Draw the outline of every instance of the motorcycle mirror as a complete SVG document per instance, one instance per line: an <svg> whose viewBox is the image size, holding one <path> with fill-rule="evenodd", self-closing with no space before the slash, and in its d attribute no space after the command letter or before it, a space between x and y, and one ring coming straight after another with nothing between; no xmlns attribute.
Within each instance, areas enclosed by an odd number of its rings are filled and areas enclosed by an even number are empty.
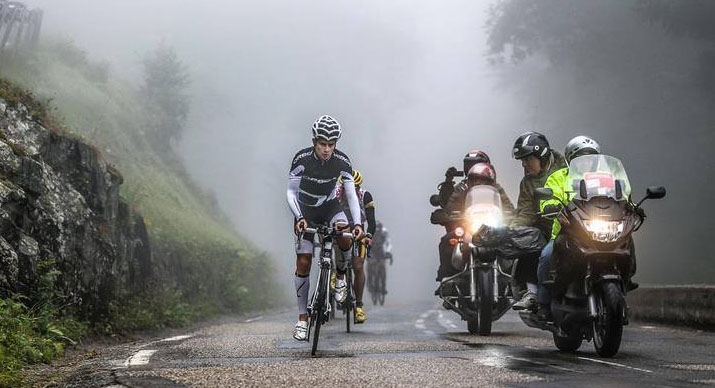
<svg viewBox="0 0 715 388"><path fill-rule="evenodd" d="M436 207L440 206L440 199L438 194L434 194L430 196L429 200L431 205Z"/></svg>
<svg viewBox="0 0 715 388"><path fill-rule="evenodd" d="M581 179L579 183L579 191L580 197L585 199L588 197L588 193L586 184L585 180Z"/></svg>
<svg viewBox="0 0 715 388"><path fill-rule="evenodd" d="M642 200L638 202L636 206L640 206L646 199L659 199L665 197L666 193L666 191L665 187L661 186L651 186L646 189L646 195Z"/></svg>
<svg viewBox="0 0 715 388"><path fill-rule="evenodd" d="M540 187L542 188L536 188L535 191L535 197L540 200L546 200L554 198L553 190L548 188Z"/></svg>
<svg viewBox="0 0 715 388"><path fill-rule="evenodd" d="M666 188L662 186L651 186L647 188L646 193L646 198L651 199L659 199L665 197L666 193Z"/></svg>

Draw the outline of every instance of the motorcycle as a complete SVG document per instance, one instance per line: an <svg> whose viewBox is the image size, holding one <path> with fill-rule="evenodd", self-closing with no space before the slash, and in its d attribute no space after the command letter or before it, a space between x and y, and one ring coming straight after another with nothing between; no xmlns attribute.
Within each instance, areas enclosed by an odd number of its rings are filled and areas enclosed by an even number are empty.
<svg viewBox="0 0 715 388"><path fill-rule="evenodd" d="M657 199L665 197L666 191L663 186L647 188L645 197L636 204L630 201L631 188L626 172L620 160L609 155L585 155L573 159L570 164L567 182L571 183L573 199L566 203L547 206L542 215L547 218L558 220L562 228L554 247L554 260L558 260L551 288L552 293L551 312L553 322L538 320L534 312L528 311L519 312L521 319L529 326L553 332L554 345L560 350L572 352L578 350L584 340L592 340L597 354L603 357L612 357L619 351L624 326L628 324L628 308L625 297L628 290L627 283L631 259L634 254L632 234L642 226L645 218L641 205L646 199ZM536 195L542 200L556 198L549 188L539 188Z"/></svg>
<svg viewBox="0 0 715 388"><path fill-rule="evenodd" d="M451 264L458 273L442 278L435 294L441 298L445 309L455 311L467 324L468 331L473 334L486 335L491 334L492 324L507 312L515 301L512 284L512 279L517 266L518 255L538 253L545 243L537 228L516 228L508 230L504 227L504 222L500 195L497 189L488 185L475 185L467 190L463 211L455 211L447 214L441 208L432 213L431 222L442 226L457 225L448 233L449 244L452 248ZM439 195L433 195L430 199L432 206L439 206Z"/></svg>

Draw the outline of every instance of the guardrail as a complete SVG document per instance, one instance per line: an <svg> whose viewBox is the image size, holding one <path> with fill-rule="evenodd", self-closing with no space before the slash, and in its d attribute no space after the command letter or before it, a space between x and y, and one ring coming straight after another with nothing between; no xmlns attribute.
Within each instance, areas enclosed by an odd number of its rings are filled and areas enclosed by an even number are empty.
<svg viewBox="0 0 715 388"><path fill-rule="evenodd" d="M29 10L25 5L19 2L12 1L0 0L0 56L14 50L32 50L36 48L39 38L43 16L42 10L38 9Z"/></svg>
<svg viewBox="0 0 715 388"><path fill-rule="evenodd" d="M637 320L659 322L696 327L708 330L715 330L715 285L684 285L682 286L648 286L642 287L628 294L627 301L630 309L631 317Z"/></svg>

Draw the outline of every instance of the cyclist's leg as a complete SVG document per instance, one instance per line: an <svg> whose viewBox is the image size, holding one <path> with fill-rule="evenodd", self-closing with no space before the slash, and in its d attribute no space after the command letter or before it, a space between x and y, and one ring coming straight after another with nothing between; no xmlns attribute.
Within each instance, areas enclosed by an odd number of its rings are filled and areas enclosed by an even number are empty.
<svg viewBox="0 0 715 388"><path fill-rule="evenodd" d="M352 244L350 239L342 238L337 239L336 262L336 273L337 275L336 290L340 289L341 284L344 287L345 270L347 262L352 259ZM337 208L333 213L332 217L330 217L330 225L334 225L337 227L343 226L347 227L348 223L348 220L345 214L341 209ZM337 291L336 296L337 300L342 303L346 294Z"/></svg>
<svg viewBox="0 0 715 388"><path fill-rule="evenodd" d="M313 242L304 238L300 241L299 245L296 249L296 267L294 279L294 283L296 291L298 305L299 317L299 321L308 321L307 311L308 297L310 286L310 271L312 262Z"/></svg>
<svg viewBox="0 0 715 388"><path fill-rule="evenodd" d="M366 248L364 244L359 244L359 251L358 255L353 258L352 262L354 278L354 287L356 299L356 307L362 307L362 300L365 282L365 277L364 266L365 260Z"/></svg>

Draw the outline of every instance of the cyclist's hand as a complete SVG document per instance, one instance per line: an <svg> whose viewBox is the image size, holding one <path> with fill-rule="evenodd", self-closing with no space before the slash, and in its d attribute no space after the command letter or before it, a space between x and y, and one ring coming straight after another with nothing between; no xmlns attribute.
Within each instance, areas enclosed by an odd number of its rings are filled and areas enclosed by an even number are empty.
<svg viewBox="0 0 715 388"><path fill-rule="evenodd" d="M364 231L362 226L360 225L355 225L353 228L352 232L355 239L355 240L359 240L363 238L364 234Z"/></svg>
<svg viewBox="0 0 715 388"><path fill-rule="evenodd" d="M295 233L299 234L305 231L305 230L308 226L307 220L304 219L306 218L302 218L297 221L296 221L294 225Z"/></svg>

